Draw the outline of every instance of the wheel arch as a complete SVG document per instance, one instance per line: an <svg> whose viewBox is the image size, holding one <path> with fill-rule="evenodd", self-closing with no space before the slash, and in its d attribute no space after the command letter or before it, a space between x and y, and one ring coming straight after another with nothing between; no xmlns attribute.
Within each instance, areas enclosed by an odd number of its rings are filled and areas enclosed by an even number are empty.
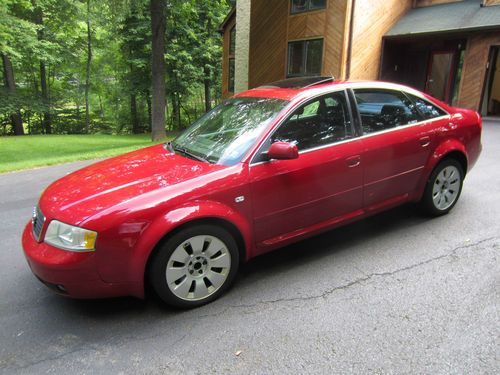
<svg viewBox="0 0 500 375"><path fill-rule="evenodd" d="M446 159L454 159L459 162L461 166L464 173L464 178L467 173L468 167L468 161L466 156L462 151L454 150L447 153L441 157L441 158L435 166L442 161Z"/></svg>
<svg viewBox="0 0 500 375"><path fill-rule="evenodd" d="M240 263L245 262L247 251L244 238L239 229L234 224L227 220L219 217L202 217L189 220L166 232L156 244L150 253L146 262L144 276L146 280L148 270L152 259L157 252L163 245L167 241L176 234L187 228L189 228L200 225L213 225L220 226L226 230L235 240L238 248Z"/></svg>
<svg viewBox="0 0 500 375"><path fill-rule="evenodd" d="M465 146L459 141L455 139L452 139L440 144L429 158L422 174L422 177L417 188L416 193L415 201L420 201L424 193L425 187L433 171L439 163L448 158L456 159L462 167L465 176L467 172L469 164Z"/></svg>
<svg viewBox="0 0 500 375"><path fill-rule="evenodd" d="M141 235L141 239L134 250L134 262L130 264L129 273L131 279L138 283L142 284L144 290L149 265L151 260L158 250L169 238L185 228L203 224L220 225L232 235L236 242L239 253L240 263L249 259L251 250L251 234L250 225L243 215L230 208L217 202L196 202L196 204L182 207L171 211L155 220Z"/></svg>

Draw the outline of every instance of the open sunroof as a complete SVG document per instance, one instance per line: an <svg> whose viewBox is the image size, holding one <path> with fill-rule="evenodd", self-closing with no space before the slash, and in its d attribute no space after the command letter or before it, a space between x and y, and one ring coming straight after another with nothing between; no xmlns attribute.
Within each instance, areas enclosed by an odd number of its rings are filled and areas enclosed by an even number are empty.
<svg viewBox="0 0 500 375"><path fill-rule="evenodd" d="M308 77L297 77L273 82L259 87L260 88L286 88L297 89L304 88L316 85L322 83L334 82L334 77L328 76L310 76Z"/></svg>

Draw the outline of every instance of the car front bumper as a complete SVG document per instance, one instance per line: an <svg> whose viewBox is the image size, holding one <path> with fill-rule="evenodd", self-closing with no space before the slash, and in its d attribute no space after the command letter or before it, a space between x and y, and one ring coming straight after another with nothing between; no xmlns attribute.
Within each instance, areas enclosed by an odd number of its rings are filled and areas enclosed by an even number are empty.
<svg viewBox="0 0 500 375"><path fill-rule="evenodd" d="M102 280L97 271L96 256L96 252L76 252L59 249L43 242L37 242L33 235L32 226L30 221L25 228L22 237L22 243L26 259L33 273L38 279L52 290L59 294L68 296L74 298L102 298L124 296L130 295L138 297L143 297L143 293L139 293L140 288L136 285L107 283Z"/></svg>

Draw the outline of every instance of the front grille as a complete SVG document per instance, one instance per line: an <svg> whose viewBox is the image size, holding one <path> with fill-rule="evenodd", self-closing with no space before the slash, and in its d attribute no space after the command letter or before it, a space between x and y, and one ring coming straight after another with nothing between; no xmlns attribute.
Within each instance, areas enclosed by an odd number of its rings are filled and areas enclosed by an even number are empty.
<svg viewBox="0 0 500 375"><path fill-rule="evenodd" d="M32 221L32 223L33 233L37 241L39 240L41 232L42 231L45 220L45 218L43 214L38 206L35 206L33 210Z"/></svg>

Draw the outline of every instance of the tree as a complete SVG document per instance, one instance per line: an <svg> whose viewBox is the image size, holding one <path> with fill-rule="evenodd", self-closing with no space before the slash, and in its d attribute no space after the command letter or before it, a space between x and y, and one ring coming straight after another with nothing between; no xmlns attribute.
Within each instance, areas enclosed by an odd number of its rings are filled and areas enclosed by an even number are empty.
<svg viewBox="0 0 500 375"><path fill-rule="evenodd" d="M181 129L220 99L220 68L222 41L216 29L230 8L224 0L204 1L198 0L103 0L97 5L89 0L0 0L0 133L59 134L95 132L114 133L127 132L138 133L150 130L154 140L165 137L165 128Z"/></svg>
<svg viewBox="0 0 500 375"><path fill-rule="evenodd" d="M165 38L165 0L151 0L150 6L151 16L152 44L152 61L151 65L152 73L152 128L151 136L153 141L156 141L166 137L165 126L165 64L164 60Z"/></svg>
<svg viewBox="0 0 500 375"><path fill-rule="evenodd" d="M36 44L36 27L31 22L25 21L20 15L30 10L30 4L25 2L17 3L13 0L0 0L0 55L2 59L2 71L4 80L6 100L0 100L0 111L8 114L12 124L13 131L15 135L24 135L24 130L21 109L23 105L23 99L18 95L12 58L20 58L29 49L33 48Z"/></svg>
<svg viewBox="0 0 500 375"><path fill-rule="evenodd" d="M4 75L5 85L7 89L9 94L15 95L16 91L16 87L15 83L14 74L12 66L10 59L6 54L2 54L3 65L4 71ZM22 119L20 111L16 111L11 114L11 120L13 124L14 132L15 135L24 135L24 131Z"/></svg>
<svg viewBox="0 0 500 375"><path fill-rule="evenodd" d="M151 128L150 108L151 104L150 96L151 84L150 74L151 68L151 46L149 42L151 39L151 26L149 16L149 8L144 6L144 2L140 0L131 0L130 5L130 10L124 19L120 32L122 39L121 44L121 48L128 71L124 76L124 80L128 83L127 87L130 97L130 112L132 128L132 133L136 134L145 131L143 123L147 121L147 131ZM145 100L148 112L146 121L138 109L139 101L142 97Z"/></svg>
<svg viewBox="0 0 500 375"><path fill-rule="evenodd" d="M44 59L40 59L39 63L40 73L40 82L42 98L44 106L46 106L46 109L43 114L43 128L46 134L52 134L51 121L50 106L49 93L47 83L46 63ZM35 1L32 1L34 8L34 20L38 27L37 33L38 39L41 43L44 39L44 29L43 10L40 5L35 3Z"/></svg>
<svg viewBox="0 0 500 375"><path fill-rule="evenodd" d="M222 58L222 48L221 37L217 29L212 25L220 25L227 13L224 0L212 1L196 0L196 7L198 14L199 20L194 24L196 28L196 33L200 42L195 52L196 65L201 66L203 70L204 96L205 98L205 111L210 111L212 104L211 92L212 78L215 68L220 62Z"/></svg>
<svg viewBox="0 0 500 375"><path fill-rule="evenodd" d="M86 21L87 33L87 57L86 68L85 91L85 127L86 133L89 133L90 127L89 99L90 81L90 71L92 59L91 31L90 24L90 0L87 0L87 17Z"/></svg>

